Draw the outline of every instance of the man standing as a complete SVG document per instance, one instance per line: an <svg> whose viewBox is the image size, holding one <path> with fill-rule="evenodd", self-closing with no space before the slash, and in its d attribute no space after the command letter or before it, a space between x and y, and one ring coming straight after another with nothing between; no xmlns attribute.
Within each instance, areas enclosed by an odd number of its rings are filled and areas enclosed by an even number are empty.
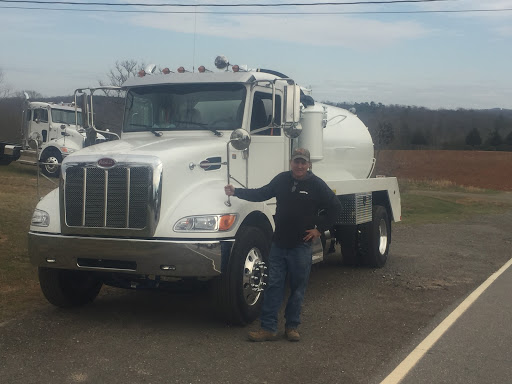
<svg viewBox="0 0 512 384"><path fill-rule="evenodd" d="M297 330L300 323L300 314L312 262L312 241L320 237L323 232L331 228L340 214L341 203L325 182L310 171L311 165L309 150L303 148L299 148L293 151L290 163L290 171L283 172L274 177L269 184L257 189L242 189L227 185L224 190L227 195L250 201L264 201L276 196L275 231L269 257L268 281L264 296L261 317L261 330L249 332L249 339L253 341L268 341L277 339L278 312L284 298L286 276L289 276L290 292L285 311L285 334L289 341L300 341L300 335Z"/></svg>

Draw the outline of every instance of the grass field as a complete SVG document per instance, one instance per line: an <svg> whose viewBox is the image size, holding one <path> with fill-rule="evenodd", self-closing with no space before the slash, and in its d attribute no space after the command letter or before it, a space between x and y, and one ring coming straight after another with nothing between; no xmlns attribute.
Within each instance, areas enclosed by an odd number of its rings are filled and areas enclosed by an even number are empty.
<svg viewBox="0 0 512 384"><path fill-rule="evenodd" d="M27 234L32 213L38 201L37 190L37 173L35 167L25 166L14 163L8 166L0 166L0 209L2 216L0 223L0 323L34 306L43 305L45 302L38 285L37 269L29 263L27 249ZM402 212L403 224L435 223L450 220L468 220L474 214L495 213L511 208L511 199L494 199L504 194L489 190L471 187L463 187L449 180L419 181L399 179L402 198ZM56 187L41 177L40 181L41 191L43 195Z"/></svg>
<svg viewBox="0 0 512 384"><path fill-rule="evenodd" d="M22 311L31 305L41 301L42 297L40 293L37 277L37 269L29 263L27 252L27 233L29 229L31 217L38 200L37 193L37 175L36 168L17 164L12 164L8 166L0 166L0 209L2 216L0 223L0 321L11 313ZM45 193L52 189L52 185L45 180L41 180L41 191Z"/></svg>

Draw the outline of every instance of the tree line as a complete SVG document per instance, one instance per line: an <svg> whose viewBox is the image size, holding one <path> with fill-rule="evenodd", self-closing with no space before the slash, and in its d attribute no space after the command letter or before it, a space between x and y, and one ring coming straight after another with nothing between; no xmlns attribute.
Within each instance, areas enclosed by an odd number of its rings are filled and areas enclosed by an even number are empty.
<svg viewBox="0 0 512 384"><path fill-rule="evenodd" d="M324 101L324 103L347 109L355 109L355 112L368 128L376 149L442 149L512 151L512 110L500 109L487 109L483 110L471 109L440 109L434 110L416 106L391 105L373 102L355 103ZM13 92L6 86L4 74L0 68L0 140L16 142L19 138L24 92ZM123 105L120 97L122 93L105 92L105 96L96 96L95 101L95 122L99 129L108 129L117 133L121 131ZM133 60L116 61L113 68L106 74L108 81L97 80L100 86L120 86L129 78L135 76L144 67L144 63ZM72 102L73 96L65 96L46 98L35 90L26 91L32 100L61 102ZM163 70L158 68L159 73Z"/></svg>
<svg viewBox="0 0 512 384"><path fill-rule="evenodd" d="M455 110L445 109L433 110L418 106L386 105L374 102L352 103L334 103L329 101L325 103L347 109L354 108L357 115L367 126L375 144L376 149L442 149L512 151L512 110L504 109L459 109Z"/></svg>

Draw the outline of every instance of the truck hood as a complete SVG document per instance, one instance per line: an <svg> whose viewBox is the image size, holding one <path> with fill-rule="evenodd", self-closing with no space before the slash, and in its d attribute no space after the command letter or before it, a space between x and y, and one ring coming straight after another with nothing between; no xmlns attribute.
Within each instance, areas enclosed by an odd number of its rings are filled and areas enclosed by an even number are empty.
<svg viewBox="0 0 512 384"><path fill-rule="evenodd" d="M118 140L103 143L88 147L67 157L66 161L81 162L80 157L95 158L110 157L114 158L127 155L145 155L158 157L165 164L172 160L198 163L207 157L218 156L225 158L226 146L229 136L218 137L208 132L201 132L201 135L172 135L168 132L159 138L148 132L143 133L131 134L129 137Z"/></svg>

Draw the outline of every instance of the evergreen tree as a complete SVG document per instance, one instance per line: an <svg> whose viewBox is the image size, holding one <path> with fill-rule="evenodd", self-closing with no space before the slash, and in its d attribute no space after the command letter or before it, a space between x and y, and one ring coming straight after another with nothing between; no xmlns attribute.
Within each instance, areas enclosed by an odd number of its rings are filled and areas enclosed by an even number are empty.
<svg viewBox="0 0 512 384"><path fill-rule="evenodd" d="M420 130L418 129L414 131L414 132L411 139L411 144L414 145L427 145L428 143L424 133Z"/></svg>
<svg viewBox="0 0 512 384"><path fill-rule="evenodd" d="M482 139L479 132L477 128L473 128L468 134L465 139L466 144L472 146L478 146L482 144Z"/></svg>
<svg viewBox="0 0 512 384"><path fill-rule="evenodd" d="M497 128L495 128L489 135L487 142L490 146L496 147L502 144L503 142L503 140Z"/></svg>
<svg viewBox="0 0 512 384"><path fill-rule="evenodd" d="M392 124L388 122L379 122L378 128L377 131L377 143L380 149L390 144L394 139L394 130Z"/></svg>
<svg viewBox="0 0 512 384"><path fill-rule="evenodd" d="M512 130L505 138L505 143L509 145L512 145Z"/></svg>

